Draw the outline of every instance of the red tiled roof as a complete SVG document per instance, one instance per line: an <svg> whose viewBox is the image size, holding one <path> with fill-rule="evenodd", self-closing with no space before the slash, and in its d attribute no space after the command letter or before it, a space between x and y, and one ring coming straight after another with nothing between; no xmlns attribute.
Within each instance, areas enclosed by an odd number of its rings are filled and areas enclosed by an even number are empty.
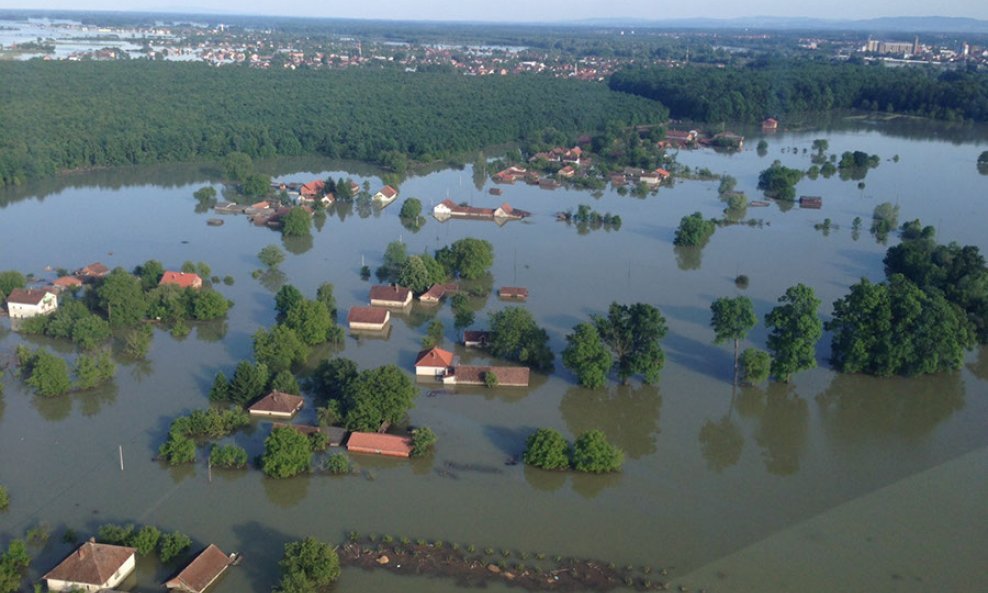
<svg viewBox="0 0 988 593"><path fill-rule="evenodd" d="M300 191L300 195L313 197L323 194L325 187L325 182L321 180L314 180L301 186Z"/></svg>
<svg viewBox="0 0 988 593"><path fill-rule="evenodd" d="M33 289L13 288L7 298L7 302L12 303L28 305L37 305L42 302L46 295L50 294L49 291L42 289Z"/></svg>
<svg viewBox="0 0 988 593"><path fill-rule="evenodd" d="M192 273L165 271L159 283L159 286L168 285L175 285L184 288L197 288L202 286L202 279L198 274Z"/></svg>
<svg viewBox="0 0 988 593"><path fill-rule="evenodd" d="M443 284L433 284L426 292L419 296L419 300L427 302L438 302L445 294L446 290Z"/></svg>
<svg viewBox="0 0 988 593"><path fill-rule="evenodd" d="M274 413L283 413L292 414L298 411L304 405L304 399L298 396L285 393L278 391L273 391L262 398L248 408L251 412Z"/></svg>
<svg viewBox="0 0 988 593"><path fill-rule="evenodd" d="M78 275L86 277L101 277L107 275L110 271L108 267L99 262L95 262L86 266L79 271Z"/></svg>
<svg viewBox="0 0 988 593"><path fill-rule="evenodd" d="M460 365L453 370L456 384L468 384L481 385L485 384L485 377L488 372L492 373L496 376L499 385L512 386L528 386L530 378L530 369L526 367L508 367L486 366Z"/></svg>
<svg viewBox="0 0 988 593"><path fill-rule="evenodd" d="M498 291L498 296L502 298L517 298L528 299L528 289L523 287L501 287Z"/></svg>
<svg viewBox="0 0 988 593"><path fill-rule="evenodd" d="M102 585L111 579L114 575L127 561L136 552L136 548L97 543L90 541L84 543L53 569L42 577L47 579L94 585Z"/></svg>
<svg viewBox="0 0 988 593"><path fill-rule="evenodd" d="M412 450L411 438L407 437L376 433L352 432L346 446L348 451L363 453L369 453L400 457L410 457Z"/></svg>
<svg viewBox="0 0 988 593"><path fill-rule="evenodd" d="M390 302L405 303L411 292L408 288L392 285L376 285L371 287L370 292L370 300L373 301L377 300Z"/></svg>
<svg viewBox="0 0 988 593"><path fill-rule="evenodd" d="M395 197L399 193L396 189L389 185L385 185L379 192L387 198Z"/></svg>
<svg viewBox="0 0 988 593"><path fill-rule="evenodd" d="M423 366L432 367L450 367L453 363L453 353L449 351L436 347L431 349L421 351L418 356L415 363L415 367Z"/></svg>
<svg viewBox="0 0 988 593"><path fill-rule="evenodd" d="M176 589L190 593L201 593L221 575L231 563L231 559L214 544L210 545L198 555L177 575L165 583L165 587L169 589Z"/></svg>
<svg viewBox="0 0 988 593"><path fill-rule="evenodd" d="M74 276L62 276L51 283L55 286L62 287L82 286L82 281Z"/></svg>
<svg viewBox="0 0 988 593"><path fill-rule="evenodd" d="M357 306L350 309L348 315L348 323L365 323L382 324L387 321L389 314L388 310L375 307L361 307Z"/></svg>

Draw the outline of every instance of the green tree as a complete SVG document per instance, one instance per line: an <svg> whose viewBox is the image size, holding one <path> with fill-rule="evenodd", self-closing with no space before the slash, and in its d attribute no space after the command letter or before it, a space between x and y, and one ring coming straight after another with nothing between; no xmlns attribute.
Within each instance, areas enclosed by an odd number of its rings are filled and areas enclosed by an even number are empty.
<svg viewBox="0 0 988 593"><path fill-rule="evenodd" d="M424 455L433 449L438 439L434 432L427 427L420 427L413 430L411 439L412 441L412 457L419 457Z"/></svg>
<svg viewBox="0 0 988 593"><path fill-rule="evenodd" d="M305 301L305 297L301 291L291 284L285 284L280 287L275 296L275 309L277 313L276 319L280 323L286 318L289 311L296 306Z"/></svg>
<svg viewBox="0 0 988 593"><path fill-rule="evenodd" d="M322 302L333 319L335 325L335 320L337 313L337 306L334 294L334 288L333 283L325 282L318 287L316 294L316 300Z"/></svg>
<svg viewBox="0 0 988 593"><path fill-rule="evenodd" d="M801 370L810 369L816 367L815 347L822 335L822 322L818 315L819 301L811 288L800 283L788 289L779 300L779 304L766 315L765 321L770 330L767 342L768 348L772 355L771 374L782 381L789 382L793 374Z"/></svg>
<svg viewBox="0 0 988 593"><path fill-rule="evenodd" d="M14 288L24 288L26 285L26 279L24 275L17 271L10 270L0 272L0 300L5 299Z"/></svg>
<svg viewBox="0 0 988 593"><path fill-rule="evenodd" d="M146 292L156 288L165 271L163 264L159 261L155 260L147 260L144 264L137 266L134 270L134 275L140 279L142 289Z"/></svg>
<svg viewBox="0 0 988 593"><path fill-rule="evenodd" d="M138 531L127 541L126 545L136 548L138 554L142 556L146 556L153 552L157 547L161 536L160 532L155 526L144 526Z"/></svg>
<svg viewBox="0 0 988 593"><path fill-rule="evenodd" d="M71 336L73 341L81 350L88 351L92 350L105 343L112 335L109 323L96 315L92 314L85 314L76 320L71 331Z"/></svg>
<svg viewBox="0 0 988 593"><path fill-rule="evenodd" d="M983 151L979 156L977 162L978 166L988 165L988 151Z"/></svg>
<svg viewBox="0 0 988 593"><path fill-rule="evenodd" d="M274 429L264 442L264 452L261 458L261 467L266 476L277 478L289 478L309 471L312 453L309 440L305 435L288 426Z"/></svg>
<svg viewBox="0 0 988 593"><path fill-rule="evenodd" d="M295 377L290 371L282 370L277 373L271 381L270 389L284 393L300 395L301 391L299 384Z"/></svg>
<svg viewBox="0 0 988 593"><path fill-rule="evenodd" d="M269 268L275 268L284 261L285 257L284 252L276 245L271 244L262 248L258 254L258 258L263 264Z"/></svg>
<svg viewBox="0 0 988 593"><path fill-rule="evenodd" d="M253 171L253 164L250 156L242 152L232 152L227 154L223 161L225 176L229 179L235 182L243 182Z"/></svg>
<svg viewBox="0 0 988 593"><path fill-rule="evenodd" d="M304 591L322 591L338 579L340 574L340 563L337 553L332 546L310 537L302 540L290 542L285 545L283 559L279 562L282 572L282 580L278 589L279 593L300 593Z"/></svg>
<svg viewBox="0 0 988 593"><path fill-rule="evenodd" d="M608 373L613 365L612 355L602 340L596 327L590 323L581 323L574 327L574 331L566 337L567 345L562 354L562 358L564 366L577 374L579 384L587 388L596 389L602 387L606 382Z"/></svg>
<svg viewBox="0 0 988 593"><path fill-rule="evenodd" d="M444 335L444 327L442 321L438 319L434 319L428 326L426 335L422 341L422 345L423 349L429 349L442 344Z"/></svg>
<svg viewBox="0 0 988 593"><path fill-rule="evenodd" d="M709 239L716 229L716 225L713 221L704 219L700 212L696 212L682 218L675 234L674 245L689 247L694 247L703 246Z"/></svg>
<svg viewBox="0 0 988 593"><path fill-rule="evenodd" d="M403 203L400 212L400 217L407 220L414 220L418 218L422 211L422 205L421 201L413 197L408 197Z"/></svg>
<svg viewBox="0 0 988 593"><path fill-rule="evenodd" d="M305 210L300 207L294 207L282 219L282 234L286 237L302 237L310 234L311 224L311 217Z"/></svg>
<svg viewBox="0 0 988 593"><path fill-rule="evenodd" d="M795 186L802 178L803 172L797 169L789 168L782 165L780 161L776 161L767 169L762 171L759 175L758 188L764 191L766 195L782 200L791 201L795 199Z"/></svg>
<svg viewBox="0 0 988 593"><path fill-rule="evenodd" d="M216 467L228 469L240 469L246 467L248 460L248 455L245 449L236 445L217 445L212 447L209 458L210 464Z"/></svg>
<svg viewBox="0 0 988 593"><path fill-rule="evenodd" d="M388 365L374 369L363 371L347 385L341 400L345 426L350 430L375 431L385 422L393 424L400 422L413 405L417 390L411 379L395 365Z"/></svg>
<svg viewBox="0 0 988 593"><path fill-rule="evenodd" d="M177 433L170 433L168 439L159 447L158 456L166 461L170 465L177 465L193 463L196 457L196 444L192 439Z"/></svg>
<svg viewBox="0 0 988 593"><path fill-rule="evenodd" d="M711 305L712 318L711 323L715 333L714 342L719 344L727 340L734 340L734 380L737 381L738 375L739 349L740 342L757 323L757 319L751 299L744 296L739 296L733 298L723 297L716 299Z"/></svg>
<svg viewBox="0 0 988 593"><path fill-rule="evenodd" d="M136 529L133 524L120 525L110 523L101 525L97 531L96 539L99 543L103 543L113 545L129 545L134 539Z"/></svg>
<svg viewBox="0 0 988 593"><path fill-rule="evenodd" d="M96 291L100 308L104 311L112 327L125 327L135 325L145 318L147 307L145 296L139 279L120 268L116 268L106 277Z"/></svg>
<svg viewBox="0 0 988 593"><path fill-rule="evenodd" d="M628 378L639 373L645 383L655 383L664 364L664 354L660 342L667 332L666 321L657 308L649 304L637 303L630 305L622 305L611 303L606 317L593 315L592 320L603 342L608 345L615 357L615 365L620 382L627 384Z"/></svg>
<svg viewBox="0 0 988 593"><path fill-rule="evenodd" d="M75 388L81 390L87 390L112 380L116 372L116 367L107 351L94 355L81 355L76 358L75 373L76 379Z"/></svg>
<svg viewBox="0 0 988 593"><path fill-rule="evenodd" d="M189 288L186 291L191 304L188 316L199 321L219 319L226 315L231 303L217 291L205 288L197 290Z"/></svg>
<svg viewBox="0 0 988 593"><path fill-rule="evenodd" d="M382 266L377 270L377 274L381 279L396 280L408 258L407 251L405 244L399 241L392 241L387 246L384 253Z"/></svg>
<svg viewBox="0 0 988 593"><path fill-rule="evenodd" d="M37 349L30 357L25 370L27 374L25 383L32 387L37 395L44 397L52 397L63 394L69 391L71 387L68 365L65 360L43 349Z"/></svg>
<svg viewBox="0 0 988 593"><path fill-rule="evenodd" d="M576 471L595 473L601 473L617 471L622 467L624 454L620 449L608 442L603 432L599 430L591 430L578 437L573 446L572 451L573 466Z"/></svg>
<svg viewBox="0 0 988 593"><path fill-rule="evenodd" d="M318 300L303 300L290 307L286 313L283 324L295 332L306 345L312 346L326 342L332 334L335 327L334 321L324 303Z"/></svg>
<svg viewBox="0 0 988 593"><path fill-rule="evenodd" d="M228 380L223 372L219 370L216 374L208 396L210 401L217 403L226 401L230 399L230 385Z"/></svg>
<svg viewBox="0 0 988 593"><path fill-rule="evenodd" d="M323 465L323 469L333 475L343 475L351 473L352 469L351 463L346 455L342 453L338 453L328 456Z"/></svg>
<svg viewBox="0 0 988 593"><path fill-rule="evenodd" d="M485 387L490 389L494 388L498 386L499 382L496 372L493 370L489 370L484 373L484 381Z"/></svg>
<svg viewBox="0 0 988 593"><path fill-rule="evenodd" d="M490 324L491 338L488 345L488 350L492 355L531 366L541 371L548 371L552 369L554 356L548 344L549 338L545 330L537 326L534 319L529 311L520 307L507 307L500 311L490 314Z"/></svg>
<svg viewBox="0 0 988 593"><path fill-rule="evenodd" d="M0 486L0 512L8 510L10 501L9 494L7 488L1 485Z"/></svg>
<svg viewBox="0 0 988 593"><path fill-rule="evenodd" d="M433 283L426 265L420 256L409 256L400 269L397 278L397 282L402 286L409 288L416 294L420 294L426 291Z"/></svg>
<svg viewBox="0 0 988 593"><path fill-rule="evenodd" d="M564 437L556 430L545 428L540 428L527 439L526 446L523 456L523 460L525 464L548 470L561 470L570 468L570 456L569 446Z"/></svg>
<svg viewBox="0 0 988 593"><path fill-rule="evenodd" d="M745 384L752 385L761 383L769 378L771 367L771 358L769 354L755 348L747 348L742 353L740 357L740 381Z"/></svg>
<svg viewBox="0 0 988 593"><path fill-rule="evenodd" d="M242 182L240 186L242 193L247 196L256 197L264 196L270 193L271 189L270 181L270 177L259 174L249 174Z"/></svg>
<svg viewBox="0 0 988 593"><path fill-rule="evenodd" d="M277 324L269 331L262 328L253 335L253 344L255 359L261 364L265 364L271 371L276 373L283 370L290 370L293 365L303 363L308 356L310 350L294 330L282 324Z"/></svg>
<svg viewBox="0 0 988 593"><path fill-rule="evenodd" d="M191 546L192 542L188 536L182 533L175 531L164 535L160 540L159 553L161 562L167 563L180 555Z"/></svg>
<svg viewBox="0 0 988 593"><path fill-rule="evenodd" d="M244 405L263 395L269 380L269 370L266 364L261 363L253 364L247 361L241 361L237 366L229 386L229 400L239 405Z"/></svg>
<svg viewBox="0 0 988 593"><path fill-rule="evenodd" d="M453 276L457 275L464 279L476 279L481 277L493 264L494 253L492 244L485 240L468 237L458 240L436 252L435 258L445 269L448 275Z"/></svg>
<svg viewBox="0 0 988 593"><path fill-rule="evenodd" d="M325 400L341 400L349 389L352 382L356 380L359 375L358 367L353 361L342 357L338 357L321 362L312 375L312 384L317 394Z"/></svg>

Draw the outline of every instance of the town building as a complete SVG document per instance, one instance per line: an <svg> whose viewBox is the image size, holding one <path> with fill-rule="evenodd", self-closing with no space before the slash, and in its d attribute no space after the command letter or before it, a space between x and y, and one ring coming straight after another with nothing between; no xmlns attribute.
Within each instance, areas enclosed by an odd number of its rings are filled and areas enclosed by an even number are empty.
<svg viewBox="0 0 988 593"><path fill-rule="evenodd" d="M454 356L452 352L436 347L430 349L421 351L418 355L415 364L415 372L417 376L423 376L440 377L446 374L447 370L454 364Z"/></svg>
<svg viewBox="0 0 988 593"><path fill-rule="evenodd" d="M277 391L272 391L249 407L248 412L252 416L279 418L291 418L304 406L304 400L302 397Z"/></svg>
<svg viewBox="0 0 988 593"><path fill-rule="evenodd" d="M165 271L162 276L159 282L159 286L172 285L184 288L200 289L203 284L202 278L198 274L192 273L169 271Z"/></svg>
<svg viewBox="0 0 988 593"><path fill-rule="evenodd" d="M13 288L7 298L7 307L9 316L13 319L22 319L49 314L58 309L57 297L54 292L44 289L31 289Z"/></svg>
<svg viewBox="0 0 988 593"><path fill-rule="evenodd" d="M392 284L393 285L376 285L371 287L370 292L370 305L381 307L393 307L402 308L408 306L412 300L412 291L407 288Z"/></svg>
<svg viewBox="0 0 988 593"><path fill-rule="evenodd" d="M377 433L359 432L352 432L347 442L346 447L349 452L381 455L406 458L410 457L413 449L410 437Z"/></svg>
<svg viewBox="0 0 988 593"><path fill-rule="evenodd" d="M167 589L179 591L185 593L202 593L221 577L227 569L236 559L236 555L227 556L215 544L211 544L194 558L179 574L165 582L164 585Z"/></svg>
<svg viewBox="0 0 988 593"><path fill-rule="evenodd" d="M92 538L74 551L59 564L42 577L49 591L82 591L94 593L103 589L111 589L120 583L136 569L135 548L122 546L95 543Z"/></svg>
<svg viewBox="0 0 988 593"><path fill-rule="evenodd" d="M353 330L382 331L390 320L390 311L377 307L363 307L357 306L350 309L347 317L349 328Z"/></svg>

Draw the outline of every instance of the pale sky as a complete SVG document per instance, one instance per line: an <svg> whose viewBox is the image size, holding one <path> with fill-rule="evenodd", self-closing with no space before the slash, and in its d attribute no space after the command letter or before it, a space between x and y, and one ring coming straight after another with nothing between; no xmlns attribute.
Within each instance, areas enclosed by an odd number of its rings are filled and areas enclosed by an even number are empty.
<svg viewBox="0 0 988 593"><path fill-rule="evenodd" d="M608 17L659 20L695 17L728 18L751 16L808 17L838 19L863 19L884 16L940 16L969 17L988 20L988 3L984 0L951 0L943 2L924 0L833 0L812 3L787 0L708 0L699 2L679 0L618 0L610 3L597 0L351 0L295 0L274 2L270 0L0 0L0 8L186 12L205 12L245 14L407 20L472 20L479 21L554 22Z"/></svg>

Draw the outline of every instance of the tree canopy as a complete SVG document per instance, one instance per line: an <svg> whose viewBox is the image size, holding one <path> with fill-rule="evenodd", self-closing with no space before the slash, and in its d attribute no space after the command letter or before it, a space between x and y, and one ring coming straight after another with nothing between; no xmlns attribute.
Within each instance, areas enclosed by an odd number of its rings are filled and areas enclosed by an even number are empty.
<svg viewBox="0 0 988 593"><path fill-rule="evenodd" d="M674 239L674 244L678 246L691 247L703 246L709 239L716 229L716 225L713 221L704 219L700 212L693 212L695 213L683 217L676 231Z"/></svg>
<svg viewBox="0 0 988 593"><path fill-rule="evenodd" d="M784 295L779 298L779 304L766 315L765 322L770 329L767 345L772 354L771 374L775 377L787 383L795 372L816 367L815 346L822 336L823 324L818 315L819 301L811 288L800 283L788 289Z"/></svg>
<svg viewBox="0 0 988 593"><path fill-rule="evenodd" d="M458 276L464 279L477 279L485 273L493 263L494 254L492 244L485 240L468 237L456 241L450 245L442 248L436 252L435 258L446 270L449 276Z"/></svg>
<svg viewBox="0 0 988 593"><path fill-rule="evenodd" d="M307 472L310 468L312 453L310 442L307 436L291 427L281 427L273 429L264 442L264 452L261 458L261 466L266 476L277 478L289 478Z"/></svg>
<svg viewBox="0 0 988 593"><path fill-rule="evenodd" d="M528 310L520 307L508 307L500 311L490 314L490 331L491 335L488 345L488 351L495 356L531 366L540 371L552 370L554 356L548 344L549 337L545 330L539 327Z"/></svg>
<svg viewBox="0 0 988 593"><path fill-rule="evenodd" d="M572 451L573 468L577 471L592 473L602 473L618 471L623 463L624 454L620 449L608 442L604 433L599 430L591 430L578 437L573 446Z"/></svg>
<svg viewBox="0 0 988 593"><path fill-rule="evenodd" d="M395 365L387 365L374 369L362 371L346 384L340 398L345 426L350 430L367 431L376 431L385 422L393 424L401 421L412 406L418 391L410 378Z"/></svg>
<svg viewBox="0 0 988 593"><path fill-rule="evenodd" d="M573 333L566 336L567 345L562 354L563 365L577 374L580 385L593 389L600 388L606 383L607 377L614 363L611 353L601 338L597 328L592 323L581 323L574 327Z"/></svg>
<svg viewBox="0 0 988 593"><path fill-rule="evenodd" d="M666 321L657 308L646 303L637 303L630 305L611 303L606 317L596 315L592 316L593 322L603 342L609 346L615 357L615 366L619 378L624 384L632 376L639 374L645 383L655 383L664 364L664 353L659 342L667 332Z"/></svg>
<svg viewBox="0 0 988 593"><path fill-rule="evenodd" d="M569 446L564 437L556 430L544 428L540 428L527 439L523 460L526 464L543 469L552 470L568 469L570 465Z"/></svg>

